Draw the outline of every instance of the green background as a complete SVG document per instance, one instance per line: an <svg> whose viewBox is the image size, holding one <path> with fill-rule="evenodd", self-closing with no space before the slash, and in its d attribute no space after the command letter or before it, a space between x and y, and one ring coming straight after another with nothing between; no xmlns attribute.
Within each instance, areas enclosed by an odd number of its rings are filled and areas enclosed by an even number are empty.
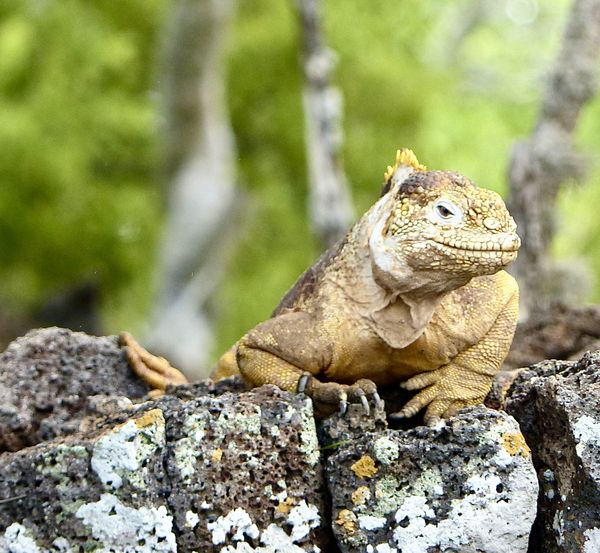
<svg viewBox="0 0 600 553"><path fill-rule="evenodd" d="M165 214L165 185L161 178L161 137L159 121L160 56L171 3L164 0L3 0L0 9L0 310L27 317L50 297L83 281L97 282L102 294L102 321L106 334L125 329L141 333L149 315L155 286L156 251ZM511 0L492 2L421 0L326 0L325 36L339 57L335 81L344 94L344 161L358 214L376 198L385 167L392 162L396 147L411 147L428 167L459 170L482 185L506 194L506 170L511 144L529 133L535 121L544 76L557 52L569 5L566 1ZM298 25L292 0L239 0L226 54L229 106L238 149L237 171L243 216L238 222L240 240L214 302L218 328L217 354L258 321L267 317L283 292L320 252L307 221L307 191ZM559 204L559 234L553 249L562 258L585 256L596 275L600 275L600 253L598 249L600 195L598 159L600 148L600 99L583 111L576 143L591 156L591 170L583 185L566 189ZM485 14L458 40L457 32L478 8ZM596 285L589 300L600 301L600 289Z"/></svg>

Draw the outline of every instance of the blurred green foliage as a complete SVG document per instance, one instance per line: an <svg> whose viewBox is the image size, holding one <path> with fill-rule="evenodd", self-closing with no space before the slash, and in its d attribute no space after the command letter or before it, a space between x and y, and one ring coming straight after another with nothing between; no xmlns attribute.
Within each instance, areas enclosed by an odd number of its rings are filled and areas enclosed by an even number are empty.
<svg viewBox="0 0 600 553"><path fill-rule="evenodd" d="M160 204L156 189L155 103L150 94L156 78L157 37L164 21L166 6L163 0L128 0L124 3L107 0L77 0L45 1L6 0L0 4L0 242L0 298L5 308L32 310L53 294L83 281L100 283L108 311L123 312L128 306L140 313L148 299L151 257L157 232L155 221L160 217Z"/></svg>
<svg viewBox="0 0 600 553"><path fill-rule="evenodd" d="M54 293L84 280L99 281L103 292L103 311L107 333L121 328L140 329L150 306L156 246L164 205L160 184L160 143L157 84L162 34L171 4L165 0L4 0L0 5L0 301L8 308L32 310ZM345 97L345 164L359 214L376 198L383 172L398 146L410 146L429 167L461 170L480 184L506 193L505 170L513 140L528 134L536 116L542 79L557 50L569 2L439 0L326 0L325 27L330 46L339 54L336 80ZM239 0L227 57L229 102L239 155L238 170L245 215L239 225L240 242L216 301L219 324L218 350L223 349L256 322L266 317L282 294L318 253L306 216L306 177L298 26L292 0ZM587 186L564 194L561 200L561 228L555 251L562 256L586 254L600 276L600 254L597 250L600 222L594 207L600 204L599 170L596 164ZM592 154L600 149L600 100L584 112L578 142Z"/></svg>

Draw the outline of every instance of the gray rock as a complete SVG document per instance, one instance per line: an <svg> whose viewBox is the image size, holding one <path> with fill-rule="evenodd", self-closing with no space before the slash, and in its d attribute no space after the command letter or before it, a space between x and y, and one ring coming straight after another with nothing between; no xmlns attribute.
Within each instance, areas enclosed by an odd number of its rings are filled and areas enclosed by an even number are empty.
<svg viewBox="0 0 600 553"><path fill-rule="evenodd" d="M374 434L368 434L350 444L344 445L328 460L326 472L333 505L332 526L342 552L402 553L455 552L515 553L527 551L530 528L535 517L538 485L529 450L515 420L506 414L479 407L464 411L456 417L431 428L420 427L404 432L390 430Z"/></svg>
<svg viewBox="0 0 600 553"><path fill-rule="evenodd" d="M321 450L327 454L331 453L341 446L346 445L355 441L357 437L369 433L380 432L386 430L388 426L386 418L386 412L382 409L375 409L373 406L367 414L361 404L349 404L345 413L337 412L326 418L318 421L317 426L318 438L321 445Z"/></svg>
<svg viewBox="0 0 600 553"><path fill-rule="evenodd" d="M129 398L140 398L147 393L148 387L137 379L125 361L123 354L114 337L95 337L65 329L49 328L31 331L25 336L14 341L0 356L0 451L15 451L23 447L77 431L82 418L95 411L88 398L95 395L125 396Z"/></svg>
<svg viewBox="0 0 600 553"><path fill-rule="evenodd" d="M539 513L532 537L532 552L572 552L595 553L600 552L600 352L585 354L578 362L550 361L540 363L520 373L509 392L506 408L519 422L532 452L541 487L539 501Z"/></svg>
<svg viewBox="0 0 600 553"><path fill-rule="evenodd" d="M206 396L187 401L172 396L134 408L109 420L95 430L44 443L17 452L0 454L0 552L66 551L181 552L203 551L280 553L324 550L327 540L322 472L311 403L304 397L286 393L268 386L242 394L226 393L218 397Z"/></svg>

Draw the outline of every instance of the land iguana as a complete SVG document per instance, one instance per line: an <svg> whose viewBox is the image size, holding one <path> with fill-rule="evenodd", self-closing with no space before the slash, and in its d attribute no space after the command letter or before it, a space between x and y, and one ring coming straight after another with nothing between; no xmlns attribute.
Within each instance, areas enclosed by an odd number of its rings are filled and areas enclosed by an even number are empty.
<svg viewBox="0 0 600 553"><path fill-rule="evenodd" d="M398 150L395 165L387 168L382 196L350 230L344 239L324 253L318 261L302 275L276 308L271 318L253 328L222 356L211 376L216 380L239 373L251 387L272 383L287 391L307 393L317 406L346 406L346 402L362 402L368 410L368 397L379 403L377 385L397 383L405 389L419 391L395 416L409 418L425 407L425 423L432 424L466 406L482 403L508 351L515 331L518 308L518 288L514 279L502 269L515 259L520 243L515 224L498 193L480 188L457 172L425 170L411 150ZM188 381L164 359L148 354L129 334L122 334L121 342L136 373L157 390Z"/></svg>

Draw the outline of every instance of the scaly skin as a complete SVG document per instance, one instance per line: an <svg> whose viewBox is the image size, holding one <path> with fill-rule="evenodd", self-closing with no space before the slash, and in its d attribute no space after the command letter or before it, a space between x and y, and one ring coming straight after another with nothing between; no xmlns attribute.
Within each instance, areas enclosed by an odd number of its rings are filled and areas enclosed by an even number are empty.
<svg viewBox="0 0 600 553"><path fill-rule="evenodd" d="M520 244L515 224L498 194L478 187L458 173L425 170L410 150L398 151L395 167L388 167L383 195L338 245L330 249L298 281L275 310L273 317L252 329L221 358L212 376L216 380L239 372L250 385L274 384L287 391L305 391L324 413L329 406L376 397L376 385L399 382L406 389L419 391L396 416L410 417L426 406L425 423L431 424L465 406L482 403L510 347L517 321L518 287L513 278L501 269L515 259ZM132 351L145 352L129 337L123 338ZM136 370L141 374L152 365L146 357ZM172 382L164 376L164 385Z"/></svg>

